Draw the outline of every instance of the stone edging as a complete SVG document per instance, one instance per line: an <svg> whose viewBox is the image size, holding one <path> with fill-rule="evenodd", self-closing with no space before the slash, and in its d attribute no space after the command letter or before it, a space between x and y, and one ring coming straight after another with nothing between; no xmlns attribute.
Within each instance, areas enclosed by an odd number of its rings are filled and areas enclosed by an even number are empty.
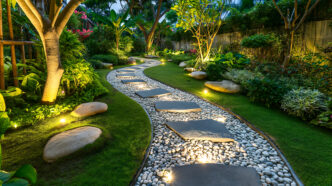
<svg viewBox="0 0 332 186"><path fill-rule="evenodd" d="M141 173L148 158L148 157L151 147L153 139L153 126L151 118L149 114L145 108L143 107L138 103L145 112L146 113L148 117L150 122L151 132L151 137L149 145L146 150L145 153L144 157L139 168L136 172L131 181L129 185L132 186L134 186L137 181L138 178ZM135 100L124 94L124 95L137 103ZM107 74L106 78L106 80L109 75L113 70L112 70ZM121 93L119 90L112 86L115 89ZM126 68L125 66L124 68Z"/></svg>
<svg viewBox="0 0 332 186"><path fill-rule="evenodd" d="M292 175L296 182L299 186L304 186L304 185L296 174L295 172L288 161L274 141L267 135L264 132L257 128L248 121L240 116L234 113L228 109L221 106L206 99L193 94L184 90L182 90L171 85L166 84L156 79L150 77L145 74L145 69L143 70L143 74L147 77L164 85L168 86L177 90L185 92L189 94L205 101L227 112L237 118L244 123L250 128L256 132L260 135L266 140L267 140L272 147L276 150L278 154L282 159L285 163L289 169ZM150 67L146 68L147 69L152 67Z"/></svg>

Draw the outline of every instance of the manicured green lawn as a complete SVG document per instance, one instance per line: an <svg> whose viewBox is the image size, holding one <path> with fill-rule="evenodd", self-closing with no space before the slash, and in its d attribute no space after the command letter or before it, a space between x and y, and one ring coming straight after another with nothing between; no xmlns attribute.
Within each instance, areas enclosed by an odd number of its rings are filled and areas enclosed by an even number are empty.
<svg viewBox="0 0 332 186"><path fill-rule="evenodd" d="M151 137L151 128L149 119L144 110L135 102L126 96L114 89L106 80L106 76L109 70L97 70L102 79L102 83L111 91L106 95L96 100L108 103L109 108L107 112L70 124L64 127L58 127L60 118L66 117L69 119L68 114L53 118L31 127L8 133L2 142L3 158L3 164L2 169L10 171L16 169L21 165L27 163L31 164L37 169L38 175L38 185L128 185L138 169L144 157L145 151L149 144ZM99 144L99 148L90 148L80 155L70 157L51 164L45 163L42 158L43 148L49 138L55 134L68 129L86 125L97 125L110 134L110 138L105 138L103 143Z"/></svg>
<svg viewBox="0 0 332 186"><path fill-rule="evenodd" d="M235 95L219 93L211 90L206 94L203 92L204 88L204 81L195 80L188 76L184 70L171 62L166 64L144 70L145 74L150 77L172 86L194 94L229 109L235 113L241 116L270 136L278 145L298 175L305 185L332 185L332 130L323 129L308 124L296 118L291 117L276 109L269 109L263 106L257 104L251 103L247 97L242 95Z"/></svg>

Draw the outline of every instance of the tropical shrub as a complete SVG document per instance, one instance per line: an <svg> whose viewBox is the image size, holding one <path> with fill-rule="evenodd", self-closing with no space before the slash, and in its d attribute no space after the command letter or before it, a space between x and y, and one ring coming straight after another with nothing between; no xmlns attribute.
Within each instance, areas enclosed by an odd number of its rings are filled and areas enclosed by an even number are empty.
<svg viewBox="0 0 332 186"><path fill-rule="evenodd" d="M324 112L318 115L318 117L310 122L311 124L324 127L332 129L332 111L327 111L325 112Z"/></svg>
<svg viewBox="0 0 332 186"><path fill-rule="evenodd" d="M304 88L300 88L298 89L294 89L290 91L285 95L283 97L281 103L281 108L285 111L291 115L293 115L301 118L305 120L312 119L322 112L327 110L327 99L325 95L317 90L306 89Z"/></svg>
<svg viewBox="0 0 332 186"><path fill-rule="evenodd" d="M274 37L273 39L272 35L266 34L256 34L245 38L241 41L241 45L244 47L249 48L256 48L271 47L273 45Z"/></svg>
<svg viewBox="0 0 332 186"><path fill-rule="evenodd" d="M4 134L11 125L10 118L9 118L7 113L3 111L4 112L0 112L0 137ZM0 151L1 153L1 149ZM0 159L1 161L1 157Z"/></svg>
<svg viewBox="0 0 332 186"><path fill-rule="evenodd" d="M244 56L240 54L235 54L231 52L229 52L225 54L218 54L215 56L213 60L216 61L222 62L224 64L229 68L233 68L242 69L246 66L250 64L250 60Z"/></svg>
<svg viewBox="0 0 332 186"><path fill-rule="evenodd" d="M97 59L89 59L88 61L91 65L92 67L96 69L100 69L104 68L104 65L101 63L103 62Z"/></svg>
<svg viewBox="0 0 332 186"><path fill-rule="evenodd" d="M113 48L115 48L115 37L113 28L110 26L104 25L100 25L95 28L94 29L93 33L86 39L84 41L85 47L86 45L89 56L93 56L99 54L105 54L109 53L109 50Z"/></svg>
<svg viewBox="0 0 332 186"><path fill-rule="evenodd" d="M6 185L21 186L26 186L35 184L37 180L37 173L35 169L30 165L27 164L22 166L17 170L13 172L8 172L1 170L0 171L0 184L6 186Z"/></svg>
<svg viewBox="0 0 332 186"><path fill-rule="evenodd" d="M6 106L5 101L1 93L0 94L0 112L4 112L6 110Z"/></svg>
<svg viewBox="0 0 332 186"><path fill-rule="evenodd" d="M267 107L279 105L283 97L290 89L290 87L288 87L282 83L277 80L271 79L266 77L261 79L256 77L255 79L249 80L246 88L248 91L247 95L249 96L251 101L258 102L260 102L266 105Z"/></svg>
<svg viewBox="0 0 332 186"><path fill-rule="evenodd" d="M117 56L108 54L109 55L95 55L90 59L97 60L98 60L105 63L113 63L111 64L116 65L120 62L119 61Z"/></svg>
<svg viewBox="0 0 332 186"><path fill-rule="evenodd" d="M207 67L206 70L207 75L209 80L220 80L222 78L222 74L227 71L227 65L226 65L223 63L219 61L215 61L217 62L210 62Z"/></svg>
<svg viewBox="0 0 332 186"><path fill-rule="evenodd" d="M130 53L134 47L134 42L132 38L128 36L124 36L126 37L122 37L120 41L120 50L124 51L126 53Z"/></svg>
<svg viewBox="0 0 332 186"><path fill-rule="evenodd" d="M264 77L262 73L258 72L253 72L246 70L234 69L230 69L230 70L226 72L223 74L222 75L224 78L240 84L245 88L249 86L248 83L249 80L252 80L256 78L261 79L265 78Z"/></svg>
<svg viewBox="0 0 332 186"><path fill-rule="evenodd" d="M86 52L86 48L84 44L79 40L78 35L72 33L64 30L60 38L60 45L61 61L65 61L69 60L72 61L78 59L82 59Z"/></svg>
<svg viewBox="0 0 332 186"><path fill-rule="evenodd" d="M181 62L190 60L195 58L195 56L182 53L181 54L169 55L168 55L169 57L168 58L172 60L172 62L176 63L177 64L181 63Z"/></svg>

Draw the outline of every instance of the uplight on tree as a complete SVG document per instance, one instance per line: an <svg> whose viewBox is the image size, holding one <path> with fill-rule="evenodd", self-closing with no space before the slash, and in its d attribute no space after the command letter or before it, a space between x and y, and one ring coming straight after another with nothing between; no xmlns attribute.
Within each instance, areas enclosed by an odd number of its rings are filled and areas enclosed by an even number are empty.
<svg viewBox="0 0 332 186"><path fill-rule="evenodd" d="M204 66L209 61L210 53L214 39L218 32L221 26L223 21L222 16L227 0L177 0L176 4L174 5L172 9L175 10L178 16L178 21L176 27L182 28L186 31L190 31L197 42L196 43L198 51L199 58L196 63L195 68L200 68Z"/></svg>

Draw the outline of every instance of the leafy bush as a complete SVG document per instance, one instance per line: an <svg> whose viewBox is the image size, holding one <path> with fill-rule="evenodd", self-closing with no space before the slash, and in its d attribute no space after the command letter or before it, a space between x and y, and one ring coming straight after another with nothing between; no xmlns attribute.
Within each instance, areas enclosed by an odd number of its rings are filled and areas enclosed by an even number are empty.
<svg viewBox="0 0 332 186"><path fill-rule="evenodd" d="M324 112L318 115L318 117L310 122L311 124L324 127L332 129L332 111L327 111L325 112Z"/></svg>
<svg viewBox="0 0 332 186"><path fill-rule="evenodd" d="M100 69L104 68L104 64L103 66L102 61L95 59L89 59L88 61L91 65L92 67L96 69Z"/></svg>
<svg viewBox="0 0 332 186"><path fill-rule="evenodd" d="M266 105L267 107L279 105L281 101L283 96L288 92L290 88L278 81L273 79L270 79L266 77L262 79L256 77L255 79L249 80L246 89L248 90L248 94L247 94L250 98L250 100L256 102L260 102Z"/></svg>
<svg viewBox="0 0 332 186"><path fill-rule="evenodd" d="M4 185L4 186L8 185L17 186L24 186L33 185L36 183L37 179L37 173L35 169L30 165L26 164L28 165L24 165L21 167L16 171L12 172L8 172L0 170L0 183Z"/></svg>
<svg viewBox="0 0 332 186"><path fill-rule="evenodd" d="M195 58L195 56L190 55L182 53L182 54L169 55L169 59L173 60L171 61L177 64L179 64L181 62L190 60Z"/></svg>
<svg viewBox="0 0 332 186"><path fill-rule="evenodd" d="M42 88L42 84L39 82L43 82L39 76L38 75L34 73L31 73L23 77L22 85L22 89L27 92L33 93L39 95L41 95Z"/></svg>
<svg viewBox="0 0 332 186"><path fill-rule="evenodd" d="M113 55L109 55L111 54L107 55L95 55L90 59L97 60L98 60L105 63L112 63L113 65L117 65L119 62L119 60L117 56Z"/></svg>
<svg viewBox="0 0 332 186"><path fill-rule="evenodd" d="M210 62L207 67L206 70L207 75L209 80L220 80L222 78L222 74L227 71L227 66L223 63L219 61L215 62Z"/></svg>
<svg viewBox="0 0 332 186"><path fill-rule="evenodd" d="M6 106L5 101L1 93L0 94L0 112L2 112L6 111Z"/></svg>
<svg viewBox="0 0 332 186"><path fill-rule="evenodd" d="M134 47L134 42L131 37L127 36L123 37L122 37L120 41L120 47L119 45L120 50L124 51L126 53L130 53Z"/></svg>
<svg viewBox="0 0 332 186"><path fill-rule="evenodd" d="M145 45L146 47L145 41L139 38L134 38L133 43L133 50L130 52L135 53L144 53L145 51Z"/></svg>
<svg viewBox="0 0 332 186"><path fill-rule="evenodd" d="M78 59L82 59L86 51L86 48L84 44L79 41L78 35L74 34L71 32L64 30L60 38L60 46L61 60L64 61L70 60L71 61Z"/></svg>
<svg viewBox="0 0 332 186"><path fill-rule="evenodd" d="M7 113L5 112L0 112L0 137L5 133L10 126L11 125L10 118L9 118ZM1 148L0 151L1 153Z"/></svg>
<svg viewBox="0 0 332 186"><path fill-rule="evenodd" d="M281 104L281 108L285 111L291 115L293 115L299 117L303 119L310 119L314 118L319 114L322 112L327 110L327 103L326 96L322 93L317 90L306 89L304 88L300 88L298 89L294 89L290 91L285 95L283 96Z"/></svg>
<svg viewBox="0 0 332 186"><path fill-rule="evenodd" d="M241 41L241 45L244 47L249 48L256 48L271 47L273 45L274 37L272 35L266 34L256 34L245 38Z"/></svg>
<svg viewBox="0 0 332 186"><path fill-rule="evenodd" d="M229 52L225 54L217 54L214 59L214 61L222 62L223 64L227 65L228 68L235 68L242 69L249 64L250 64L250 60L248 59L244 56L240 54L235 54L231 52Z"/></svg>
<svg viewBox="0 0 332 186"><path fill-rule="evenodd" d="M256 78L261 79L265 78L264 77L260 72L252 72L247 70L231 69L227 72L226 72L223 74L222 75L224 78L240 84L245 88L249 86L248 83L249 80L252 80Z"/></svg>
<svg viewBox="0 0 332 186"><path fill-rule="evenodd" d="M85 38L84 44L86 45L89 56L91 56L99 54L105 54L109 53L109 50L115 47L115 37L113 28L111 26L103 25L99 25L94 29L92 34L86 39Z"/></svg>

